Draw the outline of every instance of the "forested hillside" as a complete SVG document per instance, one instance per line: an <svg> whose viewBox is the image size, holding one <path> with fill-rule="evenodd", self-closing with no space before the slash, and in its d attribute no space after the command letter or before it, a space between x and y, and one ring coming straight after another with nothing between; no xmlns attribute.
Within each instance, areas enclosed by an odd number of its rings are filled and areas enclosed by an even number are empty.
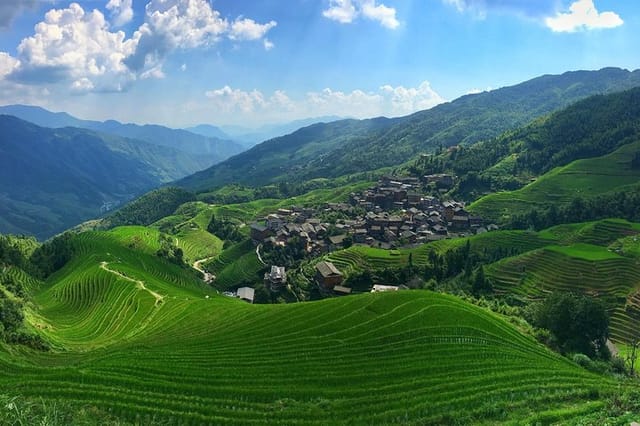
<svg viewBox="0 0 640 426"><path fill-rule="evenodd" d="M53 235L131 199L161 184L178 178L204 165L200 157L170 148L74 128L54 129L43 128L10 116L0 116L0 233L31 234L43 239Z"/></svg>
<svg viewBox="0 0 640 426"><path fill-rule="evenodd" d="M223 186L230 183L240 183L255 186L284 181L297 182L318 177L333 177L400 164L421 153L435 152L441 147L471 144L498 136L505 131L526 125L531 121L591 95L623 90L640 85L640 71L631 72L613 68L607 68L599 71L583 71L544 76L513 86L474 95L467 95L448 103L404 117L394 119L348 120L310 126L286 136L267 141L218 165L180 181L180 185L197 191Z"/></svg>

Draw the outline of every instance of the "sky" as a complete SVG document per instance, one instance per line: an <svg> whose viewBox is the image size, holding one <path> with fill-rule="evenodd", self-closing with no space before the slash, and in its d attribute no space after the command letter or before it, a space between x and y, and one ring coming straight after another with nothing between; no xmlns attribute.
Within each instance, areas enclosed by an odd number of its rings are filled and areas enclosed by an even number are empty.
<svg viewBox="0 0 640 426"><path fill-rule="evenodd" d="M313 117L334 116L362 118L406 115L467 94L516 84L543 74L555 74L582 69L593 70L611 66L634 70L640 68L640 57L636 41L640 39L640 1L632 0L98 0L72 2L67 0L0 0L0 104L22 103L70 113L84 119L161 124L176 127L204 124L252 127Z"/></svg>

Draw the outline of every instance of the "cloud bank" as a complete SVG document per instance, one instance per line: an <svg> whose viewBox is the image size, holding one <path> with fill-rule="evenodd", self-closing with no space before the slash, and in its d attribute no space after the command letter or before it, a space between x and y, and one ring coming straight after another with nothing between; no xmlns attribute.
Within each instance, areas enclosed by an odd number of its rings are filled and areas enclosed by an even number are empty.
<svg viewBox="0 0 640 426"><path fill-rule="evenodd" d="M245 91L227 86L205 92L207 102L206 107L229 117L245 114L251 116L257 113L266 118L287 116L291 119L322 115L333 115L363 118L378 116L399 116L430 108L445 101L437 92L432 89L429 82L425 81L417 87L410 87L385 85L380 87L375 91L354 90L349 92L340 91L327 88L320 91L308 92L299 98L292 98L284 91L278 90L269 95L257 90Z"/></svg>
<svg viewBox="0 0 640 426"><path fill-rule="evenodd" d="M100 10L85 11L78 3L71 3L66 9L52 9L45 14L44 20L36 25L32 36L23 39L17 48L16 58L5 52L0 52L0 78L24 85L53 84L63 84L76 93L125 91L135 80L165 77L162 67L166 58L174 51L210 47L224 38L237 42L262 40L265 49L270 50L275 46L266 37L267 33L278 24L274 21L262 24L248 18L239 17L232 21L222 17L207 0L152 0L146 5L143 23L128 39L123 31L111 28L124 25L133 19L132 0L109 0L106 7L110 14L111 22Z"/></svg>
<svg viewBox="0 0 640 426"><path fill-rule="evenodd" d="M558 13L553 17L546 18L545 23L553 32L575 32L581 30L588 30L614 28L623 24L623 20L615 13L610 11L604 12L599 12L596 8L592 0L579 0L572 3L567 13Z"/></svg>

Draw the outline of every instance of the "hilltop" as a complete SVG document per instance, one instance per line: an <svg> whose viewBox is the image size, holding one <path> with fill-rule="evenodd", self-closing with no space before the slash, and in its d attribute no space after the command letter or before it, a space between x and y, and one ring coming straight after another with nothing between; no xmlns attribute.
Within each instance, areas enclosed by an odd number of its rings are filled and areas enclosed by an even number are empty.
<svg viewBox="0 0 640 426"><path fill-rule="evenodd" d="M437 151L439 147L471 144L498 136L505 131L523 126L533 120L594 94L607 93L628 89L640 85L640 71L631 72L613 68L599 70L570 72L560 75L547 75L513 86L473 95L467 95L448 103L404 117L392 119L348 120L317 124L301 129L289 135L270 140L228 160L180 181L179 185L194 190L201 191L234 183L257 186L280 182L298 183L302 181L319 177L334 177L399 165L421 153Z"/></svg>

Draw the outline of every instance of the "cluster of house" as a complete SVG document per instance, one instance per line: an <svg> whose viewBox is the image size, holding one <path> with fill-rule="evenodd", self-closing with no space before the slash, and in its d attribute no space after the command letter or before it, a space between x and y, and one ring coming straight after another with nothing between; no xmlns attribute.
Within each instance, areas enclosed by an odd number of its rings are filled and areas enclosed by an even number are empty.
<svg viewBox="0 0 640 426"><path fill-rule="evenodd" d="M342 248L347 242L385 248L414 245L447 238L484 232L498 228L494 225L485 226L481 217L472 215L466 210L464 202L452 201L442 201L436 197L420 194L421 182L417 177L406 177L396 178L384 177L376 186L361 193L351 193L349 203L328 203L318 209L292 207L288 209L282 209L250 225L251 237L255 243L270 242L277 245L285 245L293 237L297 237L306 242L308 252L314 255L321 255L334 249ZM340 219L334 224L326 223L317 218L323 212L340 212L351 219ZM453 182L452 175L426 175L423 180L442 180L446 182Z"/></svg>
<svg viewBox="0 0 640 426"><path fill-rule="evenodd" d="M447 174L425 175L422 179L415 177L383 177L375 186L360 193L351 193L348 203L328 203L317 209L296 207L281 209L251 224L250 235L256 245L266 243L285 246L294 238L305 243L307 252L314 256L319 256L336 249L342 248L349 244L362 244L383 248L392 248L422 244L432 241L476 233L481 233L497 229L495 225L485 226L482 218L471 214L466 210L464 202L452 201L442 201L438 198L422 194L423 185L434 184L439 188L447 188L453 186L456 177ZM342 286L342 275L332 263L323 261L316 264L316 280L320 289L339 294L347 294L351 292L350 288ZM280 291L286 284L285 267L273 266L264 276L265 287L274 292ZM317 217L330 212L339 212L349 219L339 219L334 223L324 222ZM377 291L390 291L381 287Z"/></svg>

